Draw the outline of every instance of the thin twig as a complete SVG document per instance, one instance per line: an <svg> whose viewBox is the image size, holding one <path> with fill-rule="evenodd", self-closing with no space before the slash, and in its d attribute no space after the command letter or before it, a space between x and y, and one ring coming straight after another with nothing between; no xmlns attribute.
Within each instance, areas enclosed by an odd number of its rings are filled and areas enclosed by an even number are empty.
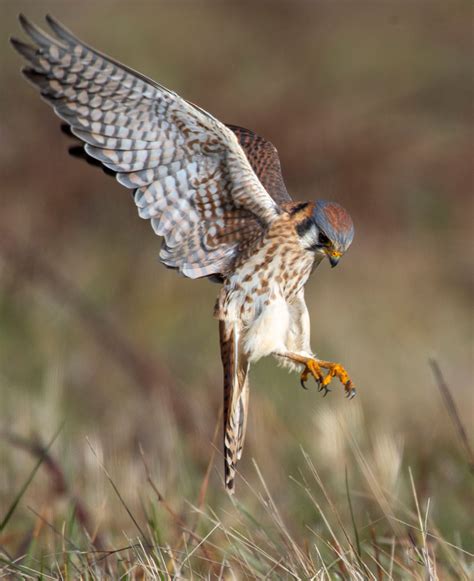
<svg viewBox="0 0 474 581"><path fill-rule="evenodd" d="M16 509L26 491L33 480L36 473L39 469L45 458L45 456L43 453L38 459L36 464L13 501L3 519L0 523L0 533L2 532L8 523ZM52 446L62 429L64 425L61 425L56 432L53 437L45 448L45 452Z"/></svg>
<svg viewBox="0 0 474 581"><path fill-rule="evenodd" d="M145 541L147 545L152 546L152 544L140 526L138 522L128 506L125 501L113 479L103 463L100 461L96 451L92 445L88 438L86 438L87 443L100 467L111 485L119 500L124 508L137 529L141 536Z"/></svg>
<svg viewBox="0 0 474 581"><path fill-rule="evenodd" d="M99 550L103 548L104 544L99 534L93 538L91 534L92 528L89 512L84 503L80 498L72 494L69 487L63 471L58 461L53 458L48 448L43 445L39 439L36 441L29 440L18 435L8 432L2 432L1 435L15 447L23 449L35 458L42 460L42 465L48 473L52 481L52 490L54 495L58 497L65 495L69 496L73 504L76 517L78 521L88 534L90 536L92 545Z"/></svg>
<svg viewBox="0 0 474 581"><path fill-rule="evenodd" d="M452 422L467 456L470 471L474 474L474 453L470 445L467 434L462 422L449 386L445 380L438 363L435 358L430 358L429 363L432 369L435 379Z"/></svg>
<svg viewBox="0 0 474 581"><path fill-rule="evenodd" d="M211 445L211 454L203 481L201 485L198 497L198 508L201 509L203 507L208 488L211 471L214 463L216 451L216 444L220 426L222 421L223 411L223 406L221 406L216 423L212 440ZM198 520L195 525L194 530L196 530L198 522Z"/></svg>

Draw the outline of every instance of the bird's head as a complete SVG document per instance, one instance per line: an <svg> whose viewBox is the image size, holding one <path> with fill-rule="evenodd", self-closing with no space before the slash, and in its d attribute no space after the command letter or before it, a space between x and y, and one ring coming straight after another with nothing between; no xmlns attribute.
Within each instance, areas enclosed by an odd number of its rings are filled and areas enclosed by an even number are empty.
<svg viewBox="0 0 474 581"><path fill-rule="evenodd" d="M347 250L352 242L354 234L354 226L351 218L345 209L337 203L320 200L315 202L311 215L308 216L297 225L297 230L303 245L309 250L328 258L332 267L336 266L340 258Z"/></svg>

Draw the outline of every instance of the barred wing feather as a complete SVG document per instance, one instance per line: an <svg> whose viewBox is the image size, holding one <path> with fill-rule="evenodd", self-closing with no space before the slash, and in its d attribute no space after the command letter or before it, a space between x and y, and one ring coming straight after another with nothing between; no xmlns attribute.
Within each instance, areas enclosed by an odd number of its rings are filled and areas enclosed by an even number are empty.
<svg viewBox="0 0 474 581"><path fill-rule="evenodd" d="M280 162L277 150L273 144L261 136L250 130L242 127L228 124L227 127L231 129L236 135L241 146L245 152L252 168L263 186L273 199L280 205L284 203L291 202L292 200L286 188L282 175Z"/></svg>
<svg viewBox="0 0 474 581"><path fill-rule="evenodd" d="M155 232L165 238L159 258L167 265L177 269L190 278L226 274L240 248L261 235L267 226L281 211L279 206L264 188L254 171L234 132L205 111L181 98L175 93L84 44L49 15L47 21L55 36L51 36L20 16L22 27L35 44L31 45L12 38L12 45L31 63L23 72L32 83L40 88L42 96L52 105L56 113L70 125L73 133L84 142L86 152L116 174L117 180L126 187L135 190L135 200L140 217L150 220Z"/></svg>

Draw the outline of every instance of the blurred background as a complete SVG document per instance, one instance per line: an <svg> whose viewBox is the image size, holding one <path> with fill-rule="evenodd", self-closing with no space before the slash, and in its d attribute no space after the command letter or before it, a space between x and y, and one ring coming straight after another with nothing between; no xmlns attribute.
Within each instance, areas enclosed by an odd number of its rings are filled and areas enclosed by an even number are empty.
<svg viewBox="0 0 474 581"><path fill-rule="evenodd" d="M22 37L16 16L21 11L41 25L48 11L89 44L149 76L227 122L250 128L272 141L278 149L288 190L296 200L324 198L339 201L353 216L357 236L336 270L323 263L307 285L307 299L312 321L312 348L323 358L344 363L358 387L358 397L349 403L338 384L327 398L299 388L299 380L268 359L252 368L250 419L237 500L262 523L265 512L258 499L261 483L254 459L288 527L300 541L321 525L321 518L298 484L307 468L304 449L348 519L344 472L348 469L356 519L384 535L390 528L386 513L361 462L360 454L392 507L413 506L409 467L422 505L430 499L430 515L441 537L467 550L474 548L468 508L472 487L467 455L457 436L427 360L435 356L446 379L468 437L472 441L472 214L473 171L472 6L467 2L356 3L98 2L2 1L0 121L0 433L0 519L37 462L27 442L45 443L63 426L51 450L68 484L56 493L48 470L39 470L0 541L14 552L39 522L31 508L57 524L67 515L68 499L79 496L90 512L93 530L111 540L134 534L133 525L101 469L102 462L140 523L146 498L153 499L139 450L141 446L154 482L170 507L181 516L191 513L210 465L204 505L225 523L237 523L242 516L222 491L221 433L215 436L222 396L217 326L211 315L218 287L208 282L183 279L157 262L160 244L148 223L139 219L129 193L109 176L68 155L69 139L59 131L60 121L19 74L22 59L7 45L10 34ZM169 512L157 508L166 543L175 535Z"/></svg>

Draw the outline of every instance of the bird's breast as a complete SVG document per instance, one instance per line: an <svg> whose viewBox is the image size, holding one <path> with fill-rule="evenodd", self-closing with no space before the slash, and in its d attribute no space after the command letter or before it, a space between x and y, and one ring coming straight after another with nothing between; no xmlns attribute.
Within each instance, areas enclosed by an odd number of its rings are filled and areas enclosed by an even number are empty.
<svg viewBox="0 0 474 581"><path fill-rule="evenodd" d="M292 301L307 281L314 264L314 254L309 252L302 247L297 237L292 230L283 224L281 228L272 228L253 251L243 259L237 261L234 271L225 281L216 305L215 316L220 319L227 320L239 320L248 325L263 313L273 302L283 300L288 303Z"/></svg>

